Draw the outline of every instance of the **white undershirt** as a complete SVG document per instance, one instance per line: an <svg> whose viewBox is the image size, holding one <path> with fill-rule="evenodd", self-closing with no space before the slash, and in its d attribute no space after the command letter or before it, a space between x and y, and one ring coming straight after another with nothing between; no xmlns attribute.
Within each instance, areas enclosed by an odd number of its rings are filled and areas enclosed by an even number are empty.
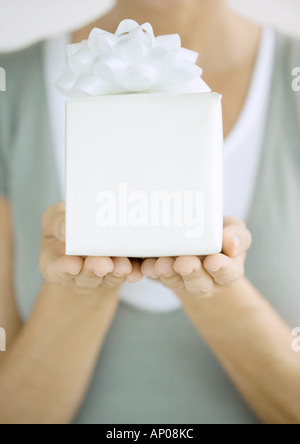
<svg viewBox="0 0 300 444"><path fill-rule="evenodd" d="M267 109L274 63L275 47L275 33L272 28L266 27L263 32L260 48L248 96L242 112L234 128L225 140L224 155L225 180L224 185L224 210L226 215L247 220L252 200L263 143L264 130L267 116ZM69 37L65 36L46 42L44 51L46 84L51 124L58 170L64 196L65 163L64 149L65 133L65 99L53 86L60 75L66 63L66 47ZM157 282L146 279L134 285L125 284L122 289L121 300L142 310L158 312L168 312L180 308L180 301L170 290L165 288Z"/></svg>

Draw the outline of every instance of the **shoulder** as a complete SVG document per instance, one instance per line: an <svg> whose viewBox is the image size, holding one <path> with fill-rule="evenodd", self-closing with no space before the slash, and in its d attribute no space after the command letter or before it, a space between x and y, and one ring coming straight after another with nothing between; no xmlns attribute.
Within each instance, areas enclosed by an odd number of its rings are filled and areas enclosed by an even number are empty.
<svg viewBox="0 0 300 444"><path fill-rule="evenodd" d="M274 69L280 74L290 81L291 85L293 73L296 68L300 67L300 39L286 35L276 31L276 56L275 65Z"/></svg>
<svg viewBox="0 0 300 444"><path fill-rule="evenodd" d="M276 31L276 56L275 65L274 69L280 74L284 76L284 78L288 80L291 86L293 77L300 67L300 39L286 35Z"/></svg>
<svg viewBox="0 0 300 444"><path fill-rule="evenodd" d="M34 83L35 78L42 72L43 58L42 56L43 52L43 43L40 43L20 51L11 53L0 53L0 67L5 71L6 77L6 91L1 96L0 103L4 101L6 107L16 100L20 100L26 91L26 89L31 87Z"/></svg>
<svg viewBox="0 0 300 444"><path fill-rule="evenodd" d="M5 72L5 91L0 93L0 143L7 144L14 131L18 124L20 117L29 106L34 103L44 85L43 50L43 42L20 51L11 53L0 53L0 66Z"/></svg>
<svg viewBox="0 0 300 444"><path fill-rule="evenodd" d="M34 61L38 60L40 55L42 51L43 42L36 44L25 49L19 51L6 53L0 53L0 62L1 66L9 70L13 69L27 61ZM23 68L26 68L26 65L23 65Z"/></svg>
<svg viewBox="0 0 300 444"><path fill-rule="evenodd" d="M298 124L298 131L300 134L300 39L286 35L276 31L276 37L277 41L276 46L276 58L274 70L275 70L274 75L277 80L277 84L272 85L281 92L281 99L286 108L290 109L296 119L296 123Z"/></svg>
<svg viewBox="0 0 300 444"><path fill-rule="evenodd" d="M300 63L300 40L298 37L294 37L283 34L279 32L277 32L277 38L279 42L282 47L282 49L285 54L286 59L292 62Z"/></svg>

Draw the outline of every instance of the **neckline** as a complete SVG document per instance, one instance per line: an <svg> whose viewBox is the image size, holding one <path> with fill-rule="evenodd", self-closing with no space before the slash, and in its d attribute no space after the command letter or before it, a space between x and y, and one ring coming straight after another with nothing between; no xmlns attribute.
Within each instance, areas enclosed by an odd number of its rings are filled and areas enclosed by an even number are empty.
<svg viewBox="0 0 300 444"><path fill-rule="evenodd" d="M268 76L269 73L263 72L261 68L264 64L266 55L271 54L271 57L274 58L275 38L275 32L273 28L269 26L263 27L260 45L258 52L254 69L250 85L243 108L237 120L229 133L224 140L224 144L226 152L226 156L230 157L235 151L241 134L248 126L249 120L255 111L255 109L257 102L257 97L264 91L261 91L261 85L265 83L260 80L261 75ZM49 90L49 78L48 70L51 65L49 62L49 54L51 51L51 45L55 45L58 41L62 42L65 46L70 42L70 33L67 33L45 42L44 49L44 69L46 76L46 88L48 99L48 107L51 108L52 96ZM274 66L274 62L269 64ZM61 60L62 55L58 56ZM53 80L53 74L50 78Z"/></svg>

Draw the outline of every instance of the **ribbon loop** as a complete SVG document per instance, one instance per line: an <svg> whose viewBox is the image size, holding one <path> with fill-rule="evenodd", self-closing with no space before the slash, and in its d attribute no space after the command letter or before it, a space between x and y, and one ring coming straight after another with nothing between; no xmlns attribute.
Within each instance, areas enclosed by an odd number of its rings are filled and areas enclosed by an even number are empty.
<svg viewBox="0 0 300 444"><path fill-rule="evenodd" d="M202 70L196 63L198 56L196 52L181 47L181 40L178 34L155 37L151 24L147 23L140 25L133 20L124 20L120 24L115 34L110 33L95 27L90 34L88 39L80 43L67 46L68 64L62 75L57 81L56 86L61 92L69 97L95 96L109 94L139 93L198 92L209 92L210 89L201 78Z"/></svg>

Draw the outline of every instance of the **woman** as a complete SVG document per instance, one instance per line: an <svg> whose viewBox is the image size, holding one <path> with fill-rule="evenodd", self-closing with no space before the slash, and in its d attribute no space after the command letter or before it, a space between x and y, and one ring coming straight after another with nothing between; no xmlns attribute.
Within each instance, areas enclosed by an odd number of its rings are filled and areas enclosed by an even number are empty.
<svg viewBox="0 0 300 444"><path fill-rule="evenodd" d="M50 126L49 103L44 83L45 47L39 44L18 54L1 56L0 65L6 68L11 87L1 98L0 144L1 148L0 251L0 326L7 328L8 352L0 357L0 423L229 423L299 423L300 356L291 349L291 328L300 324L298 256L300 239L297 234L300 219L299 132L300 98L291 89L291 70L300 60L300 44L269 30L265 30L237 16L220 0L120 0L112 12L72 35L73 42L85 39L94 25L113 32L122 19L130 17L141 23L149 20L157 34L180 33L184 47L200 52L199 64L204 68L204 78L212 89L223 94L225 145L225 211L232 217L224 219L224 242L222 254L200 259L195 257L148 259L141 264L124 259L64 257L64 205L51 205L61 199L53 146L54 137ZM142 295L150 290L154 298L169 299L164 310L155 313L143 308L135 296L128 302L136 287ZM39 226L43 211L50 206L44 215L40 265L45 282L39 291L40 280L37 274ZM154 288L146 281L133 285L132 290L122 286L126 279L133 284L144 276L154 279ZM253 238L253 246L245 259L252 237L241 219L246 221ZM170 294L164 288L170 289L178 298L170 302ZM119 304L119 294L126 302ZM245 260L247 278L243 275Z"/></svg>

